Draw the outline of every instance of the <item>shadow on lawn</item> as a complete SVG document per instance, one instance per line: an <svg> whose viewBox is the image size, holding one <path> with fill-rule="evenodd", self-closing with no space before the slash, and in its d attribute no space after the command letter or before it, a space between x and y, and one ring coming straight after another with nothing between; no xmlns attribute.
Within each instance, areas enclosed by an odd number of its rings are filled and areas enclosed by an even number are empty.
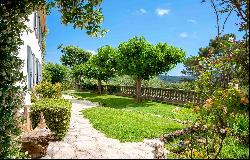
<svg viewBox="0 0 250 160"><path fill-rule="evenodd" d="M137 103L135 99L127 97L116 96L112 95L106 95L111 97L106 97L104 98L105 95L99 95L95 93L87 92L79 92L77 93L73 93L76 95L91 101L93 102L97 102L104 106L105 107L107 106L111 108L120 109L131 107L149 107L155 105L153 102L146 100L145 100L141 103Z"/></svg>

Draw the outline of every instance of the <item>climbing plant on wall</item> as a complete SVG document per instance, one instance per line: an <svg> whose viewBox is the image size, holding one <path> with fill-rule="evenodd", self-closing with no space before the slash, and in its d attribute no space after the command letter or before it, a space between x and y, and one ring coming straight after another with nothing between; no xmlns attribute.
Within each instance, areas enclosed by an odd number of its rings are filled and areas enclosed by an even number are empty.
<svg viewBox="0 0 250 160"><path fill-rule="evenodd" d="M95 36L101 36L105 34L106 30L102 29L100 24L102 23L103 17L100 6L102 0L83 0L79 1L75 0L54 0L50 1L42 0L0 0L0 47L0 58L1 56L0 65L0 159L11 158L21 158L20 149L16 143L16 138L20 133L17 116L15 116L22 104L22 89L18 84L22 82L23 78L21 70L23 62L18 57L18 51L23 42L20 35L24 32L30 32L30 29L24 24L28 20L28 16L35 10L42 9L46 6L48 14L51 7L57 7L62 14L61 18L62 24L73 24L74 28L86 29L88 35Z"/></svg>

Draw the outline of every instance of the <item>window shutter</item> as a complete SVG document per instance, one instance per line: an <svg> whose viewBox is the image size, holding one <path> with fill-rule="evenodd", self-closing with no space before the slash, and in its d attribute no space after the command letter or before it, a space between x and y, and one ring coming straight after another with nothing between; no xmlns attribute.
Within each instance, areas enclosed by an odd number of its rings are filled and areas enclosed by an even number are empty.
<svg viewBox="0 0 250 160"><path fill-rule="evenodd" d="M32 82L33 80L32 88L34 84L35 86L36 82L36 63L35 59L36 61L35 55L33 52L32 57L33 68L32 69L33 73Z"/></svg>
<svg viewBox="0 0 250 160"><path fill-rule="evenodd" d="M29 90L32 86L33 84L32 81L33 83L32 79L33 75L32 74L33 65L32 60L32 52L30 46L27 46L27 70L28 84L27 83Z"/></svg>
<svg viewBox="0 0 250 160"><path fill-rule="evenodd" d="M34 12L34 29L36 32L37 24L37 14L38 13Z"/></svg>
<svg viewBox="0 0 250 160"><path fill-rule="evenodd" d="M40 73L39 68L39 61L37 57L36 60L36 84L40 83L39 82L39 71Z"/></svg>
<svg viewBox="0 0 250 160"><path fill-rule="evenodd" d="M42 65L39 61L39 71L40 69L39 78L40 76L39 82L43 81L42 80Z"/></svg>

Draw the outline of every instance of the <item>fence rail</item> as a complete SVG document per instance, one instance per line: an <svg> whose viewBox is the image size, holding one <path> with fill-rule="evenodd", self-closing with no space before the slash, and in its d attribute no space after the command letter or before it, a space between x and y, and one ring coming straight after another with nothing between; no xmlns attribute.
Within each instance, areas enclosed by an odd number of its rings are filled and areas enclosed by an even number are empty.
<svg viewBox="0 0 250 160"><path fill-rule="evenodd" d="M167 103L180 104L184 104L190 102L197 104L202 104L203 102L202 98L201 98L197 92L190 90L172 89L154 88L148 87L146 88L142 87L142 99L153 100L154 100ZM102 91L105 93L118 95L123 96L135 97L136 93L136 87L134 86L120 86L106 85L102 85Z"/></svg>

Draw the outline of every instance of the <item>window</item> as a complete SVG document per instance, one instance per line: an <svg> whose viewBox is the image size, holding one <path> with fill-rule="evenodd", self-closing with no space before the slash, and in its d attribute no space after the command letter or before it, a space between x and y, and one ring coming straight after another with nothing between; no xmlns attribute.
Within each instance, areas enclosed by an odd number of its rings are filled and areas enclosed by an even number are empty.
<svg viewBox="0 0 250 160"><path fill-rule="evenodd" d="M32 88L33 84L33 71L32 73L33 68L32 57L32 52L30 46L27 46L27 85L28 89Z"/></svg>
<svg viewBox="0 0 250 160"><path fill-rule="evenodd" d="M36 84L40 83L39 82L40 68L40 66L38 58L36 58Z"/></svg>
<svg viewBox="0 0 250 160"><path fill-rule="evenodd" d="M32 84L32 88L34 84L35 86L36 82L36 59L34 53L32 53L32 61L33 65L32 72L33 72L32 79L33 83Z"/></svg>
<svg viewBox="0 0 250 160"><path fill-rule="evenodd" d="M37 12L34 12L34 29L36 32L37 26Z"/></svg>

